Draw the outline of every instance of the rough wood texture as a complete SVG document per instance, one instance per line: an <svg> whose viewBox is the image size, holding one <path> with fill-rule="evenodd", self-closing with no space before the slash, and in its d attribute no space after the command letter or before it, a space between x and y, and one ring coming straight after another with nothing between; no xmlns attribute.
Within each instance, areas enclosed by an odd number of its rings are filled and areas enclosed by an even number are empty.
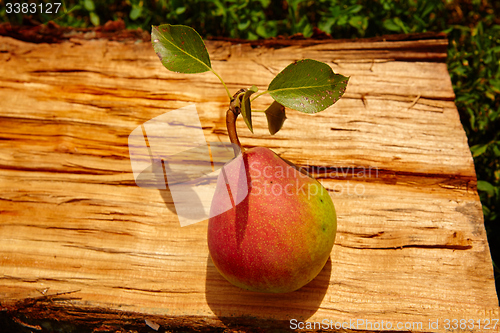
<svg viewBox="0 0 500 333"><path fill-rule="evenodd" d="M180 228L169 191L143 189L134 184L126 139L133 129L153 117L190 104L196 103L207 141L227 140L224 118L228 101L223 88L213 74L187 75L172 73L162 67L149 42L89 39L85 36L51 44L34 44L0 36L0 309L37 330L41 328L36 319L68 320L103 329L115 326L141 329L147 319L171 330L182 328L206 330L217 327L246 330L289 327L291 318L311 323L326 320L349 331L370 331L370 326L356 320L370 321L382 331L391 331L446 332L446 319L474 319L474 331L487 320L499 319L499 309L472 159L458 115L445 61L447 40L440 36L427 36L423 39L346 41L276 40L258 44L207 41L214 69L226 80L232 92L255 83L262 91L279 71L294 60L308 57L329 63L335 71L352 77L344 97L335 106L313 116L290 111L284 127L274 138L267 133L265 116L256 113L253 118L255 136L238 120L239 137L244 146L266 146L298 165L305 166L329 189L338 213L338 234L329 262L317 278L297 292L279 295L256 294L233 287L219 275L209 257L206 242L207 221ZM254 106L263 109L266 98ZM438 320L438 327L428 326Z"/></svg>

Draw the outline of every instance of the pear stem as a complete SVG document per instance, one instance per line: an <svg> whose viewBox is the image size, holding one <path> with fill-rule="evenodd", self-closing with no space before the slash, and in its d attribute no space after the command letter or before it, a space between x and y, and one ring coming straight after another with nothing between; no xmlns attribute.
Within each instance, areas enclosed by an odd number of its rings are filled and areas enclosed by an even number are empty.
<svg viewBox="0 0 500 333"><path fill-rule="evenodd" d="M230 107L226 114L226 125L231 143L233 144L233 148L235 156L236 157L241 149L241 144L239 141L236 129L236 120L238 115L233 112Z"/></svg>
<svg viewBox="0 0 500 333"><path fill-rule="evenodd" d="M243 150L237 134L236 126L236 122L237 118L241 111L240 107L241 103L241 99L243 95L242 93L248 89L241 89L233 95L230 104L228 111L226 113L226 125L231 143L233 144L233 149L236 158Z"/></svg>

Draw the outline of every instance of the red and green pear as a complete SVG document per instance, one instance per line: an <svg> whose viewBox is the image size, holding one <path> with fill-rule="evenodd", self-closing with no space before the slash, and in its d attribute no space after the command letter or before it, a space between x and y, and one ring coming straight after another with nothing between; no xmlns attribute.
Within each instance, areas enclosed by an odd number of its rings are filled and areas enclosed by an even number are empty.
<svg viewBox="0 0 500 333"><path fill-rule="evenodd" d="M219 176L215 194L213 198L208 228L208 246L212 260L220 274L235 286L257 292L283 293L295 291L308 283L318 275L328 260L334 243L337 225L335 208L327 191L318 181L302 172L267 148L258 147L247 150L226 165ZM244 200L234 200L241 197L245 193ZM229 207L233 207L227 210L220 207Z"/></svg>

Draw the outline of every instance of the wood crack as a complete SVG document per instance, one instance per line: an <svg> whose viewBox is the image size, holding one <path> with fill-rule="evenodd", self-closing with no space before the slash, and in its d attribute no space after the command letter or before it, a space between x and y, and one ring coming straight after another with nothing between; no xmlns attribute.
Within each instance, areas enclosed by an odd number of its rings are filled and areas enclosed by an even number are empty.
<svg viewBox="0 0 500 333"><path fill-rule="evenodd" d="M460 250L468 250L473 248L473 245L444 244L409 244L397 246L378 247L362 246L357 246L347 245L339 243L334 244L337 245L348 248L367 250L401 250L405 248L412 248L433 249L437 249Z"/></svg>
<svg viewBox="0 0 500 333"><path fill-rule="evenodd" d="M334 167L316 166L309 165L307 166L297 164L298 167L304 169L316 179L343 179L348 180L355 179L367 181L369 179L385 178L389 177L395 179L400 177L413 178L417 179L420 178L442 180L450 180L458 182L472 182L476 180L476 177L459 174L444 174L402 171L383 169L371 166L372 167L338 166Z"/></svg>
<svg viewBox="0 0 500 333"><path fill-rule="evenodd" d="M188 291L176 290L178 291L172 290L156 289L142 288L132 287L118 286L114 286L113 289L118 289L130 291L144 292L147 293L153 293L174 294L199 294L198 292L194 291Z"/></svg>

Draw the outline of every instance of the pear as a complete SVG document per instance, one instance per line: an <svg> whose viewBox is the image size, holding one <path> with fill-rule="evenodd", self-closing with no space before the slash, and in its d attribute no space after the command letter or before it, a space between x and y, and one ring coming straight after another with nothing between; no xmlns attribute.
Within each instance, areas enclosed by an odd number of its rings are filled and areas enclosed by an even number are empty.
<svg viewBox="0 0 500 333"><path fill-rule="evenodd" d="M337 225L334 205L326 189L315 179L301 172L289 162L281 158L267 148L258 147L247 150L226 165L219 176L215 193L212 202L208 230L208 246L213 263L222 276L235 286L252 291L259 292L282 293L295 291L308 283L318 275L328 260L334 243ZM220 209L229 204L229 209Z"/></svg>

